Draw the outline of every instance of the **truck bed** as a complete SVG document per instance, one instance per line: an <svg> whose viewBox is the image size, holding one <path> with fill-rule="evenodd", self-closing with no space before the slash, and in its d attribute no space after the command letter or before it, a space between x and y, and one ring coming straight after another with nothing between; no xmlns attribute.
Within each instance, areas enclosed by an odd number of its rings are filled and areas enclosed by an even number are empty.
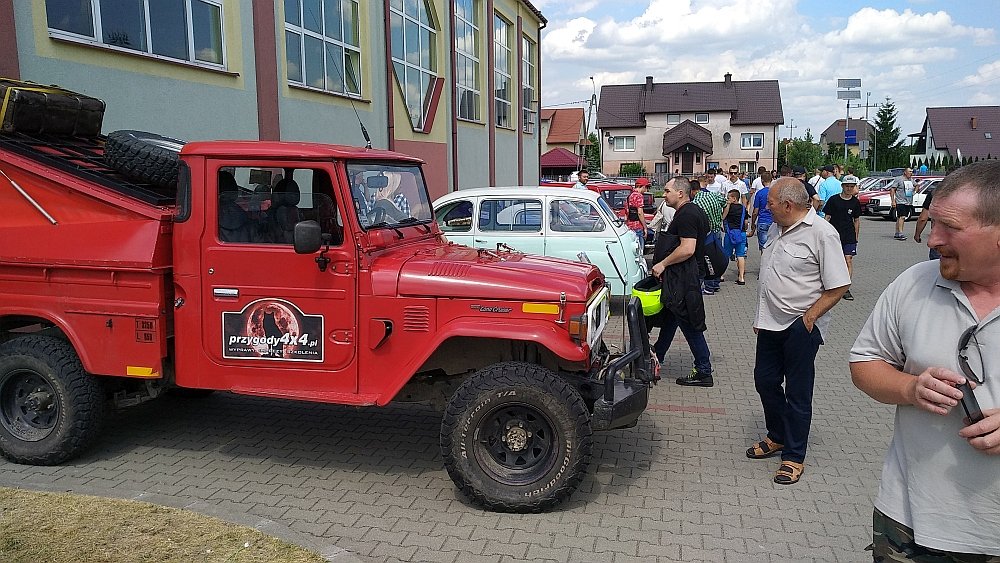
<svg viewBox="0 0 1000 563"><path fill-rule="evenodd" d="M43 165L72 175L82 180L96 184L117 193L153 206L173 206L176 201L177 190L175 185L167 188L132 181L106 165L103 158L105 137L89 138L57 136L32 135L20 133L0 133L0 151L7 151L35 161Z"/></svg>

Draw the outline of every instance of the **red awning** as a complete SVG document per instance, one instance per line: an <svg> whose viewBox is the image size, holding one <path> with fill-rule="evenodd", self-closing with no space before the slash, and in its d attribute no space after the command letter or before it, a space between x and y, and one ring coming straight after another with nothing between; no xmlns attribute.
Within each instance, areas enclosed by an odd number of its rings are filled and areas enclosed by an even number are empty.
<svg viewBox="0 0 1000 563"><path fill-rule="evenodd" d="M544 168L578 168L583 158L564 148L558 147L543 154L540 159L540 166Z"/></svg>

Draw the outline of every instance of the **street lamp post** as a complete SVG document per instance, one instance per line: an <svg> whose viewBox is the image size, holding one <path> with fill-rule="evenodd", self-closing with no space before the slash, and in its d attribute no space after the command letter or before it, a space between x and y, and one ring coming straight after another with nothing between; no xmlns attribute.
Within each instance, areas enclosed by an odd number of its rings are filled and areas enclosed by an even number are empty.
<svg viewBox="0 0 1000 563"><path fill-rule="evenodd" d="M850 130L849 124L850 118L850 100L861 100L861 79L838 79L838 85L837 100L846 100L846 116L844 138L844 164L847 165L848 145L848 133Z"/></svg>

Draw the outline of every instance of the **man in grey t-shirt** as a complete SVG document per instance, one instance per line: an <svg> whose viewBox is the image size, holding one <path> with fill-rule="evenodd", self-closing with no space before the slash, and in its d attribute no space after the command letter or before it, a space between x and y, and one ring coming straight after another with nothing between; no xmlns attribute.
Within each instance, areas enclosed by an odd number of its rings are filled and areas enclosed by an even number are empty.
<svg viewBox="0 0 1000 563"><path fill-rule="evenodd" d="M907 238L903 232L903 226L905 219L913 210L913 197L916 187L916 180L913 179L913 171L909 168L905 168L902 176L895 178L894 182L889 186L890 194L890 207L896 210L896 227L894 239L899 240L906 240Z"/></svg>
<svg viewBox="0 0 1000 563"><path fill-rule="evenodd" d="M855 385L877 401L896 405L893 437L886 456L875 506L873 557L877 561L911 560L1000 562L1000 416L1000 294L1000 184L1000 161L988 160L963 167L944 179L937 187L929 214L935 225L927 243L942 255L939 261L925 261L906 270L883 292L850 353L850 368ZM984 417L980 420L973 405L961 402L974 396Z"/></svg>

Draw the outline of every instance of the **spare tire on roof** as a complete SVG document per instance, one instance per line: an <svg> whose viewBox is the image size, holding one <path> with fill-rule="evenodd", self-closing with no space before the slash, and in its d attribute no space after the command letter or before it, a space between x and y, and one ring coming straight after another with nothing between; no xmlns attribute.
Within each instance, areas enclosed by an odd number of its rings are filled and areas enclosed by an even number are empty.
<svg viewBox="0 0 1000 563"><path fill-rule="evenodd" d="M167 188L176 184L179 164L179 152L186 142L144 131L122 130L113 132L107 136L104 157L108 165L133 180Z"/></svg>

